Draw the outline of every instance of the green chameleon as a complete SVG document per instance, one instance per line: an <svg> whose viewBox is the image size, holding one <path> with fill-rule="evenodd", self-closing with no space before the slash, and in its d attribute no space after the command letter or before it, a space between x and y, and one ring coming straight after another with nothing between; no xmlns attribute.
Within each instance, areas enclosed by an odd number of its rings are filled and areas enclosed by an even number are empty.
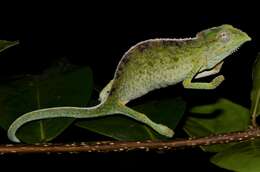
<svg viewBox="0 0 260 172"><path fill-rule="evenodd" d="M141 42L130 48L123 56L117 67L114 77L101 92L99 98L100 104L93 107L82 108L80 107L57 107L38 110L27 113L21 116L12 123L8 131L8 135L9 139L15 142L21 142L16 136L16 131L23 125L28 122L41 119L62 117L85 118L91 118L117 114L122 114L132 118L149 126L156 131L161 134L168 137L172 137L174 133L171 129L164 125L155 123L145 115L126 106L129 101L137 98L153 90L182 82L185 88L198 89L215 89L225 79L221 74L208 83L198 82L192 82L192 78L202 78L219 72L223 63L223 59L235 51L244 43L251 40L248 35L240 30L235 28L230 25L223 25L204 30L198 33L195 38L179 39L152 39Z"/></svg>

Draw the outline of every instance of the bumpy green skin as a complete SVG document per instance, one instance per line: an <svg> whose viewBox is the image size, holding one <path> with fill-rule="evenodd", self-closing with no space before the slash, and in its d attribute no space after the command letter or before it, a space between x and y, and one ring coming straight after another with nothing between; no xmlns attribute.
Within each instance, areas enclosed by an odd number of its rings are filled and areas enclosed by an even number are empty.
<svg viewBox="0 0 260 172"><path fill-rule="evenodd" d="M182 82L185 88L200 89L215 89L224 79L223 75L218 76L209 83L192 82L193 78L205 77L216 73L220 70L223 60L240 46L251 39L247 34L229 25L222 25L222 26L211 28L198 33L195 38L187 39L152 39L141 42L129 49L125 54L119 63L113 79L100 93L100 98L101 104L94 107L87 108L67 107L61 107L44 109L27 113L18 118L10 127L8 131L8 136L10 140L17 142L20 140L14 135L19 127L28 122L41 119L61 117L88 118L98 117L118 113L131 117L149 126L159 133L172 138L174 132L166 126L153 122L145 115L125 106L126 103L145 94L149 91Z"/></svg>
<svg viewBox="0 0 260 172"><path fill-rule="evenodd" d="M205 51L205 46L202 45L202 42L197 39L191 40L181 41L170 39L152 39L140 43L128 51L121 61L117 69L115 76L114 81L110 95L114 96L124 104L131 100L141 96L152 90L170 85L172 85L184 80L189 72L193 69L193 64L200 58L206 58L202 56Z"/></svg>

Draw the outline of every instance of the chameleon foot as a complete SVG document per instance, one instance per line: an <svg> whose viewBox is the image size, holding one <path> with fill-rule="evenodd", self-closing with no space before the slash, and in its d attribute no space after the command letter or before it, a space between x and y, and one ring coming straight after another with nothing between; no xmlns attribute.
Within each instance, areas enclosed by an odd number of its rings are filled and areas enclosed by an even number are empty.
<svg viewBox="0 0 260 172"><path fill-rule="evenodd" d="M211 84L216 87L218 87L225 79L223 75L219 75L221 76L218 76L212 80Z"/></svg>
<svg viewBox="0 0 260 172"><path fill-rule="evenodd" d="M174 131L166 126L161 124L155 124L157 125L153 125L152 128L156 131L162 135L163 135L167 137L172 137L174 135Z"/></svg>

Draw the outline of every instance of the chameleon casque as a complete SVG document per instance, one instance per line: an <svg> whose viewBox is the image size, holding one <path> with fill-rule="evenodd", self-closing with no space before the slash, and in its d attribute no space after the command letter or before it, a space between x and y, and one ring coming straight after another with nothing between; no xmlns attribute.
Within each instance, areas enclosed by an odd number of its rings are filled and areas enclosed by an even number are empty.
<svg viewBox="0 0 260 172"><path fill-rule="evenodd" d="M219 72L223 63L223 59L234 52L244 43L252 39L244 32L230 25L225 24L220 26L204 30L198 33L195 38L177 39L152 39L141 42L130 48L123 56L117 67L114 77L100 93L100 104L93 107L57 107L38 110L27 113L21 116L12 123L8 131L8 135L9 139L15 142L21 142L16 136L16 131L23 125L28 122L42 119L62 117L85 118L90 118L116 114L123 114L147 125L159 133L168 137L172 137L174 133L173 130L161 124L158 124L149 119L146 115L136 111L126 106L128 102L141 96L153 90L182 82L185 88L198 89L215 89L224 79L223 75L216 76L210 83L196 82L192 82L193 78L200 78L215 74Z"/></svg>

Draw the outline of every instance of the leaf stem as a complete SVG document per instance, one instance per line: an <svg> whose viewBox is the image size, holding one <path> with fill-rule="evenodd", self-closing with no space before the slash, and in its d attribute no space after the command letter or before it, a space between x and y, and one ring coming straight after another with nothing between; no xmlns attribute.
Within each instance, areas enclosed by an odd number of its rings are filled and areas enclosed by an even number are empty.
<svg viewBox="0 0 260 172"><path fill-rule="evenodd" d="M36 96L37 108L40 109L41 107L40 91L39 85L39 81L37 77L36 78L35 80L36 84ZM43 120L41 120L39 121L40 129L40 137L42 141L45 139L44 123Z"/></svg>
<svg viewBox="0 0 260 172"><path fill-rule="evenodd" d="M259 103L260 91L260 90L258 90L257 93L256 98L257 96L257 100L256 100L252 115L252 125L253 127L257 127L258 126L256 121L257 113L256 115L258 106Z"/></svg>
<svg viewBox="0 0 260 172"><path fill-rule="evenodd" d="M65 143L59 144L50 143L29 145L23 144L13 144L0 145L0 154L11 154L22 153L26 154L31 153L67 153L90 152L117 152L139 150L143 150L147 151L152 150L168 151L180 148L201 146L217 144L223 144L233 142L238 142L250 140L260 137L260 128L255 128L240 132L236 132L210 136L206 137L196 138L192 138L180 140L160 141L115 141L86 142L66 144Z"/></svg>

